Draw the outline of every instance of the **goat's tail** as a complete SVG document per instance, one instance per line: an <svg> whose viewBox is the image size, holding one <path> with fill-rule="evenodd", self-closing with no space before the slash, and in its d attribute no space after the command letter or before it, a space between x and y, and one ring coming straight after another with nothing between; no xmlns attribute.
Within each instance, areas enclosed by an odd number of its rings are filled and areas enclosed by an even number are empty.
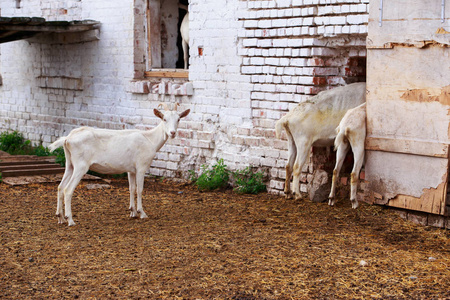
<svg viewBox="0 0 450 300"><path fill-rule="evenodd" d="M49 146L50 151L53 151L60 147L64 146L65 140L66 142L67 137L60 137L60 138L50 145Z"/></svg>
<svg viewBox="0 0 450 300"><path fill-rule="evenodd" d="M285 126L286 120L285 122L284 118L281 118L281 119L277 121L275 126L276 138L280 139L281 137L282 130Z"/></svg>
<svg viewBox="0 0 450 300"><path fill-rule="evenodd" d="M346 142L346 139L349 133L349 129L348 127L344 128L340 128L340 126L339 125L336 129L336 133L337 133L334 144L334 148L336 151L339 147L341 145Z"/></svg>

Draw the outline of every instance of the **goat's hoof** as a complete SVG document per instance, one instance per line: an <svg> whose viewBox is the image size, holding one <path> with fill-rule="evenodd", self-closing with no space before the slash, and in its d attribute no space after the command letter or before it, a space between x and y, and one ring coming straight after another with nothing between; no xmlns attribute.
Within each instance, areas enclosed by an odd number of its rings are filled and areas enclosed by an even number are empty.
<svg viewBox="0 0 450 300"><path fill-rule="evenodd" d="M329 205L330 206L334 206L335 202L336 201L332 198L329 198L328 206Z"/></svg>
<svg viewBox="0 0 450 300"><path fill-rule="evenodd" d="M148 218L148 217L146 213L142 211L141 213L140 211L140 217L141 219Z"/></svg>
<svg viewBox="0 0 450 300"><path fill-rule="evenodd" d="M65 216L66 221L67 219L68 225L69 226L74 226L75 224L75 223L72 218L72 216Z"/></svg>
<svg viewBox="0 0 450 300"><path fill-rule="evenodd" d="M136 218L137 216L137 212L135 211L131 211L130 214L130 218Z"/></svg>
<svg viewBox="0 0 450 300"><path fill-rule="evenodd" d="M302 197L300 193L294 193L294 199L297 201L302 200Z"/></svg>
<svg viewBox="0 0 450 300"><path fill-rule="evenodd" d="M65 218L61 217L61 215L60 214L56 214L56 215L58 219L58 224L62 224L66 222Z"/></svg>
<svg viewBox="0 0 450 300"><path fill-rule="evenodd" d="M285 199L287 199L288 200L293 198L293 196L290 192L286 193L285 191Z"/></svg>
<svg viewBox="0 0 450 300"><path fill-rule="evenodd" d="M352 207L353 209L357 209L359 205L358 201L354 200L353 202L352 200Z"/></svg>

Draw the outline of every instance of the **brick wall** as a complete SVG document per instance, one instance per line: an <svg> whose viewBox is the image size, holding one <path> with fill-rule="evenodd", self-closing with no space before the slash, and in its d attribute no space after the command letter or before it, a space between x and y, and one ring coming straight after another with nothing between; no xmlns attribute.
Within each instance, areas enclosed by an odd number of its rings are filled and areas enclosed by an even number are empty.
<svg viewBox="0 0 450 300"><path fill-rule="evenodd" d="M259 151L263 155L254 162L271 168L270 189L274 192L281 190L284 184L282 180L285 176L284 166L286 162L286 142L274 139L274 123L285 113L294 106L320 91L335 86L358 81L365 81L365 64L366 60L365 39L367 33L368 11L368 1L285 0L281 1L259 0L261 1L246 1L247 9L240 11L240 19L243 25L238 32L243 44L239 51L243 58L241 72L250 76L253 87L251 98L253 128L250 133L254 139L260 138ZM306 174L314 169L310 159L309 167L305 165L301 188L303 192L307 192L307 184L313 177Z"/></svg>
<svg viewBox="0 0 450 300"><path fill-rule="evenodd" d="M1 2L3 16L32 16L43 17L49 20L69 20L92 19L102 22L100 40L89 42L82 42L70 39L71 35L62 35L57 39L50 35L39 36L29 40L0 44L3 84L0 88L1 97L0 104L0 123L2 128L22 131L32 141L47 144L59 136L66 134L73 128L84 125L112 128L120 128L127 127L127 122L120 123L121 118L127 120L135 117L136 104L131 101L131 96L123 93L124 83L129 81L133 76L133 43L129 22L134 16L129 4L119 1L109 1L108 5L89 1L23 1L20 9L15 8L14 1Z"/></svg>
<svg viewBox="0 0 450 300"><path fill-rule="evenodd" d="M319 91L334 86L365 79L365 39L367 31L368 0L251 0L190 0L190 65L188 81L168 79L142 79L146 61L144 22L145 0L71 1L30 0L23 3L23 7L16 10L14 1L0 2L2 16L40 16L52 20L93 19L102 22L98 41L84 42L75 40L62 43L48 37L0 45L0 68L4 83L0 88L0 130L13 129L22 131L34 142L42 141L46 145L60 136L81 125L118 129L127 128L147 129L156 125L159 121L152 112L159 102L180 103L183 108L191 108L191 114L181 122L178 137L168 142L157 155L150 171L153 175L187 177L187 170L199 170L202 163L210 164L222 157L230 169L241 169L249 165L259 167L268 174L270 191L277 192L283 189L284 167L287 157L286 142L274 138L274 123L289 109ZM306 191L306 184L312 174L304 173L302 191ZM304 167L304 172L312 172L312 164Z"/></svg>

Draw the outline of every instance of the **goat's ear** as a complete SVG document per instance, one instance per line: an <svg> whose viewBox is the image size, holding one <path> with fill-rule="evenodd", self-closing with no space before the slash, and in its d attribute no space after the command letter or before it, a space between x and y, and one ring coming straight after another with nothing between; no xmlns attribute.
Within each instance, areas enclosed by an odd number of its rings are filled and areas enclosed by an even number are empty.
<svg viewBox="0 0 450 300"><path fill-rule="evenodd" d="M181 119L182 118L185 117L190 113L190 109L188 109L186 110L179 115Z"/></svg>
<svg viewBox="0 0 450 300"><path fill-rule="evenodd" d="M158 109L154 109L154 114L161 119L165 118L164 117L163 113L161 113Z"/></svg>

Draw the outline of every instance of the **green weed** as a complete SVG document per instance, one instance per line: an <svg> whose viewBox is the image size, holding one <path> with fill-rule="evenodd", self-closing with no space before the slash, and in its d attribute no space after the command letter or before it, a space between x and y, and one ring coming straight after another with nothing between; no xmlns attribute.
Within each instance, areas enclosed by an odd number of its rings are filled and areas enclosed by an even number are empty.
<svg viewBox="0 0 450 300"><path fill-rule="evenodd" d="M46 147L45 147L40 144L37 146L33 146L30 140L25 139L22 133L16 131L10 132L7 131L0 133L0 150L4 151L12 155L29 155L46 156L50 156L51 154L50 150Z"/></svg>
<svg viewBox="0 0 450 300"><path fill-rule="evenodd" d="M196 185L199 190L213 190L227 187L229 178L229 172L224 164L223 159L219 159L217 163L210 168L205 165L201 166L202 172L196 179L194 184Z"/></svg>
<svg viewBox="0 0 450 300"><path fill-rule="evenodd" d="M30 140L25 140L24 136L20 133L16 131L10 132L6 131L1 133L0 134L0 150L8 153L14 155L21 155L28 154L32 153L32 148Z"/></svg>
<svg viewBox="0 0 450 300"><path fill-rule="evenodd" d="M50 150L48 148L41 145L34 147L34 149L33 154L37 156L50 156L51 154Z"/></svg>
<svg viewBox="0 0 450 300"><path fill-rule="evenodd" d="M198 177L193 169L189 171L189 180L196 185L199 190L213 190L227 187L229 183L230 174L233 176L235 183L234 191L242 194L246 193L255 194L266 190L266 186L263 181L264 174L260 172L253 173L251 165L243 170L238 170L234 172L230 172L224 164L223 159L219 159L217 163L210 168L205 165L201 166L201 173Z"/></svg>
<svg viewBox="0 0 450 300"><path fill-rule="evenodd" d="M263 182L263 178L264 176L262 172L257 172L253 174L252 169L250 166L242 170L238 170L232 173L235 180L235 186L234 191L241 194L257 194L260 192L266 191L266 186Z"/></svg>

